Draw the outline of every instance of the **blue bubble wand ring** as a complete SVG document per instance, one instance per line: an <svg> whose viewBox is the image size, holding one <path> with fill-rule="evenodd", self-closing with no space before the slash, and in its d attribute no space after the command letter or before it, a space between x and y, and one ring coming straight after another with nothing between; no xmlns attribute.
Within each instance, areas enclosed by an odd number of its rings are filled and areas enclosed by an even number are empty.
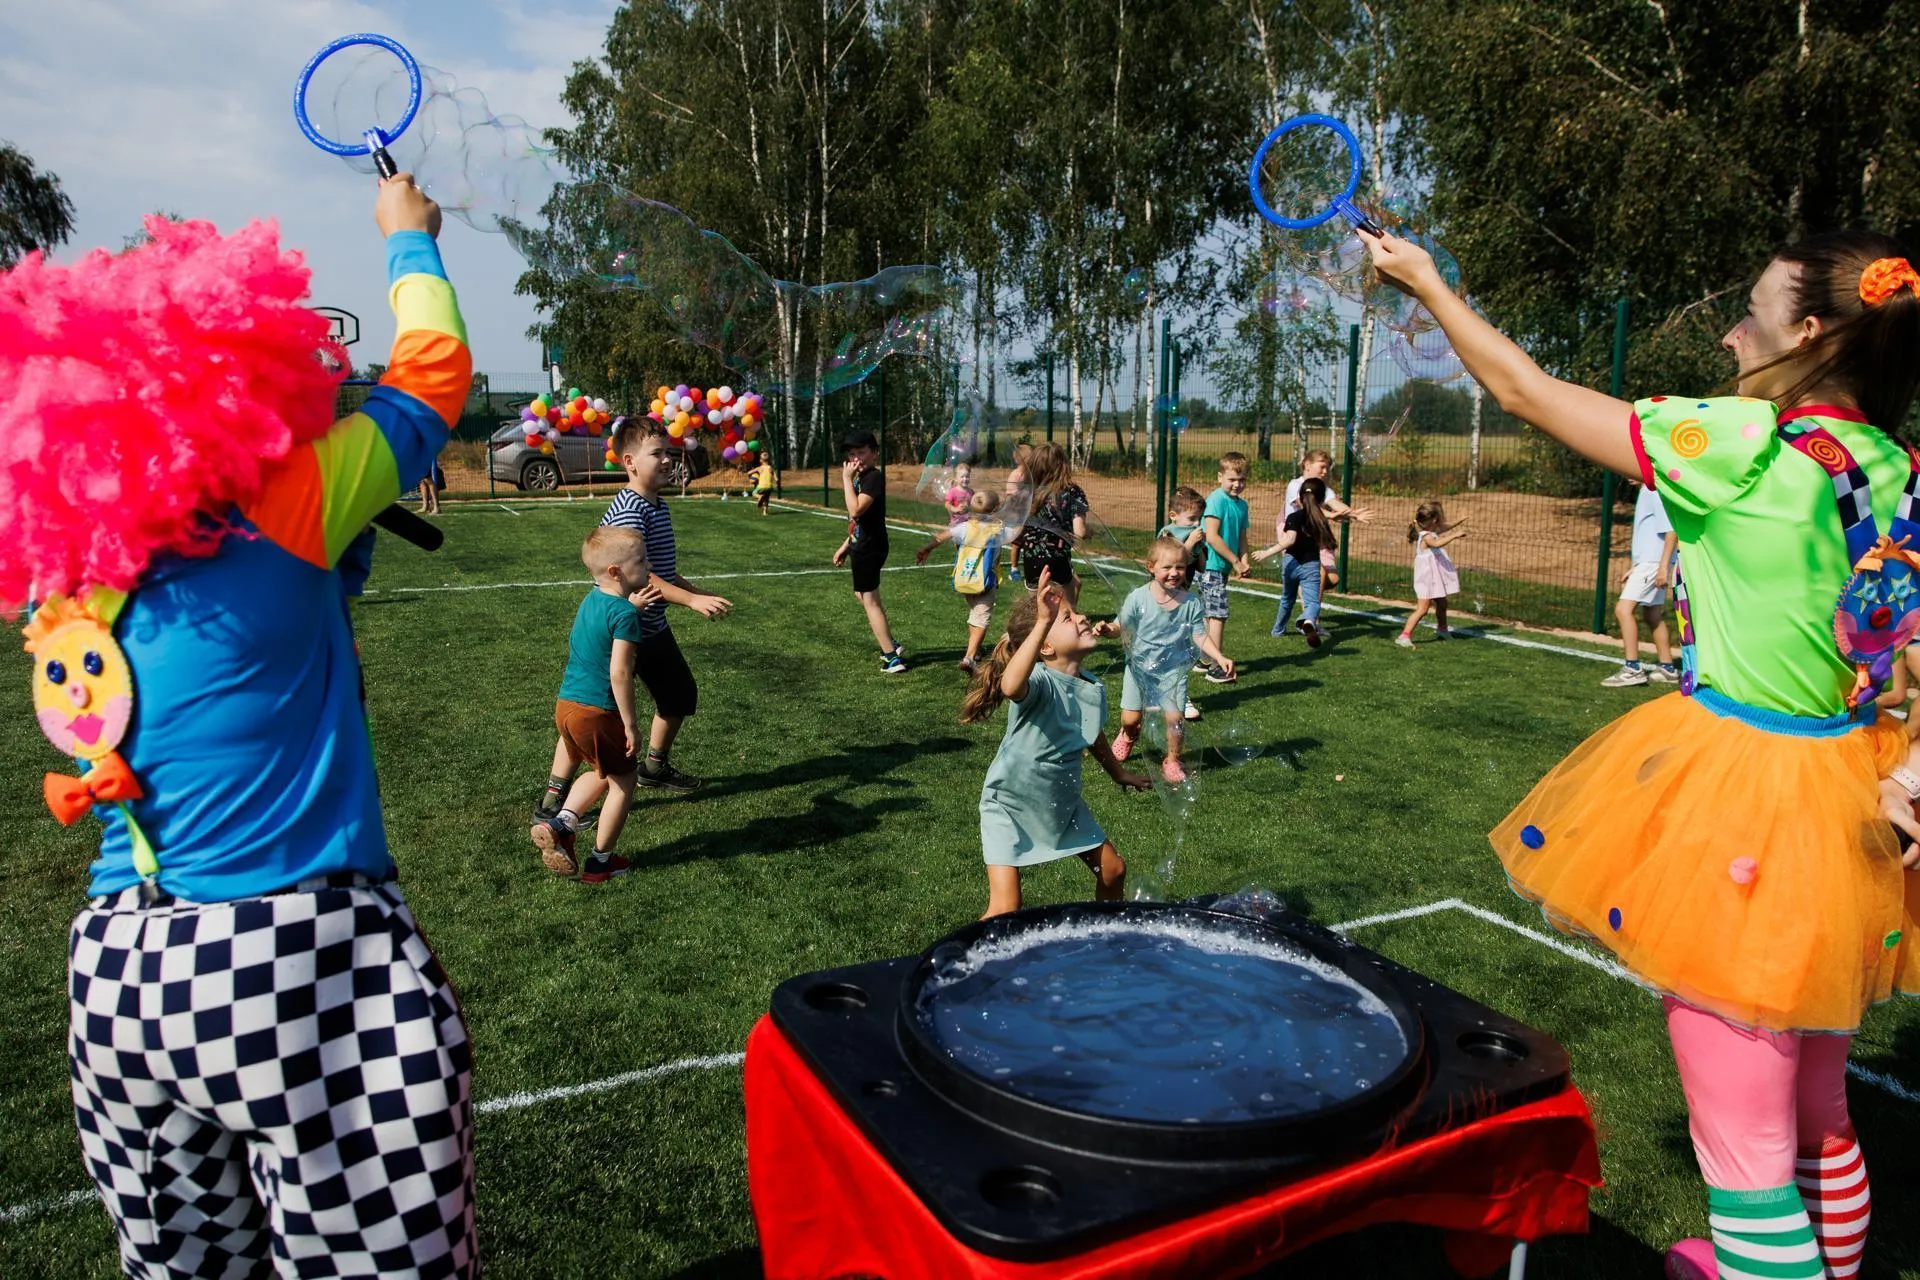
<svg viewBox="0 0 1920 1280"><path fill-rule="evenodd" d="M1277 226L1291 230L1307 230L1321 225L1337 215L1345 217L1355 228L1377 236L1383 234L1383 229L1353 201L1362 177L1361 149L1355 135L1342 120L1323 114L1310 112L1285 121L1267 135L1255 153L1249 172L1249 190L1256 209L1262 217ZM1344 143L1349 161L1349 174L1343 191L1324 207L1304 216L1289 216L1273 209L1262 190L1260 178L1263 163L1274 143L1296 130L1311 126L1330 129Z"/></svg>
<svg viewBox="0 0 1920 1280"><path fill-rule="evenodd" d="M406 48L390 37L375 33L357 33L341 37L324 46L304 67L296 82L293 105L295 119L307 139L323 151L342 157L371 156L381 179L392 178L399 170L385 148L410 126L418 111L422 95L422 78L419 65ZM306 100L312 78L319 66L334 54L346 48L360 45L372 46L386 49L398 58L408 75L410 92L408 103L398 123L389 132L376 124L366 128L359 143L343 143L322 135L310 120Z"/></svg>

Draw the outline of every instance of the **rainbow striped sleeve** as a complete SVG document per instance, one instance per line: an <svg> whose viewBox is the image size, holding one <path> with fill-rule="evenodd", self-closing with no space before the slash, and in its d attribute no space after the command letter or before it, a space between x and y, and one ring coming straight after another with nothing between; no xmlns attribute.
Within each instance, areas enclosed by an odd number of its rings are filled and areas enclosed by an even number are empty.
<svg viewBox="0 0 1920 1280"><path fill-rule="evenodd" d="M326 435L290 455L246 513L262 533L291 553L320 567L331 567L372 516L426 476L470 393L472 364L464 325L433 239L421 231L399 231L386 239L391 302L396 318L396 334L387 371L360 410L340 420Z"/></svg>

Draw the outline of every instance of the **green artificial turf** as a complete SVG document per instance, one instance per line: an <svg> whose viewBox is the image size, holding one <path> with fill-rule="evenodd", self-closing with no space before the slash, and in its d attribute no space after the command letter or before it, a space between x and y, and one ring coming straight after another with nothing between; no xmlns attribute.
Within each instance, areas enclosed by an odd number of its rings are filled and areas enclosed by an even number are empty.
<svg viewBox="0 0 1920 1280"><path fill-rule="evenodd" d="M448 509L446 547L431 556L383 536L358 622L388 832L407 896L460 992L474 1039L474 1096L485 1101L738 1050L777 982L802 972L917 951L984 907L976 797L1003 723L958 724L965 609L940 563L911 569L917 535L898 531L883 594L914 671L886 678L845 576L826 564L844 529L819 513L707 499L674 502L683 573L733 599L733 616L713 622L676 610L673 625L700 682L701 710L684 732L675 762L712 780L696 797L642 796L620 844L637 873L596 890L542 870L525 833L552 752L552 705L574 609L585 586L577 545L603 509L599 503L477 503ZM1268 638L1272 602L1238 595L1225 641L1243 676L1235 686L1192 685L1205 717L1191 735L1199 798L1181 830L1157 793L1124 794L1089 767L1087 799L1135 871L1172 863L1172 895L1266 885L1310 918L1331 924L1457 897L1538 931L1539 914L1511 896L1483 835L1572 745L1649 692L1600 689L1603 663L1481 640L1395 649L1395 622L1335 612L1329 647ZM491 1277L758 1275L745 1181L740 1071L723 1065L478 1116L479 1227ZM1660 1247L1706 1226L1679 1090L1653 997L1497 924L1452 910L1357 930L1356 940L1558 1037L1597 1113L1607 1186L1593 1197L1593 1232L1538 1245L1530 1275L1560 1277L1658 1276ZM66 928L83 895L92 824L62 831L40 805L37 775L61 764L33 726L24 660L0 697L0 958L0 1277L114 1275L112 1235L97 1205L55 1202L86 1186L68 1106L64 985ZM1876 1191L1868 1275L1920 1274L1920 1105L1856 1080L1851 1092ZM1446 1276L1434 1233L1386 1228L1317 1246L1273 1268L1271 1275ZM1870 1016L1855 1059L1913 1093L1920 1090L1920 1006L1895 1004ZM1028 873L1028 902L1072 900L1091 892L1087 872L1069 859ZM1111 611L1139 576L1088 577L1083 607ZM1260 758L1231 768L1207 743L1256 741ZM1117 703L1117 654L1102 656Z"/></svg>

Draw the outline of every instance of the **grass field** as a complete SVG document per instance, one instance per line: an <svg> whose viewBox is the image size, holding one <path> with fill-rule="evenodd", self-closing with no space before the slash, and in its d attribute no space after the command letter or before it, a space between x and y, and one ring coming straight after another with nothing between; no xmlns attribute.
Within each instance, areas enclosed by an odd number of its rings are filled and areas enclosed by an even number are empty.
<svg viewBox="0 0 1920 1280"><path fill-rule="evenodd" d="M525 823L552 750L552 701L583 576L575 551L599 504L473 503L448 509L446 547L430 556L383 537L358 624L389 835L408 897L461 993L474 1040L480 1230L491 1277L759 1275L745 1185L740 1071L729 1057L540 1101L525 1095L738 1052L776 983L801 972L916 951L984 906L975 801L1002 725L958 725L964 610L939 567L911 568L915 535L899 532L883 593L915 671L884 679L844 575L826 568L840 525L797 507L758 519L749 505L699 498L674 504L684 572L734 600L733 616L711 623L681 610L674 625L702 686L676 762L714 781L696 797L641 800L622 842L638 873L597 891L550 876L529 850ZM1329 648L1267 638L1271 602L1241 595L1226 638L1244 678L1220 689L1196 682L1199 795L1170 882L1176 895L1265 884L1311 918L1331 924L1456 899L1495 918L1454 908L1356 930L1355 939L1560 1038L1597 1113L1607 1186L1593 1197L1593 1232L1537 1247L1529 1275L1613 1280L1659 1276L1659 1247L1706 1226L1678 1085L1652 997L1499 921L1541 931L1538 914L1511 896L1483 835L1557 758L1643 695L1598 687L1608 667L1573 650L1480 640L1396 650L1393 621L1336 612ZM64 968L67 925L82 898L92 832L53 824L32 780L59 762L32 725L23 661L0 714L0 957L0 1277L115 1275L110 1228L86 1190L67 1101ZM1877 1198L1868 1275L1920 1275L1920 1005L1878 1009L1860 1037L1852 1096ZM1446 1276L1436 1236L1406 1228L1328 1242L1277 1266L1271 1276ZM1173 849L1171 820L1155 794L1123 794L1089 769L1089 802L1134 868L1151 868ZM1086 873L1070 859L1029 875L1029 902L1087 895ZM1256 737L1265 753L1232 768L1204 744L1226 734ZM1111 609L1119 589L1091 578L1083 605Z"/></svg>

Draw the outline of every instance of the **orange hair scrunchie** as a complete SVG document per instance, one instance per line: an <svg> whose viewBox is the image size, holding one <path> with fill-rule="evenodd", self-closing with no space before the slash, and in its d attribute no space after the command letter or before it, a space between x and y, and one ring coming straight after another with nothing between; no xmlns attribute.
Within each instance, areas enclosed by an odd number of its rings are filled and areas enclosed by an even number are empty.
<svg viewBox="0 0 1920 1280"><path fill-rule="evenodd" d="M1863 271L1859 285L1859 295L1867 305L1872 306L1885 301L1904 287L1910 287L1920 296L1920 275L1907 258L1889 258L1876 259Z"/></svg>

